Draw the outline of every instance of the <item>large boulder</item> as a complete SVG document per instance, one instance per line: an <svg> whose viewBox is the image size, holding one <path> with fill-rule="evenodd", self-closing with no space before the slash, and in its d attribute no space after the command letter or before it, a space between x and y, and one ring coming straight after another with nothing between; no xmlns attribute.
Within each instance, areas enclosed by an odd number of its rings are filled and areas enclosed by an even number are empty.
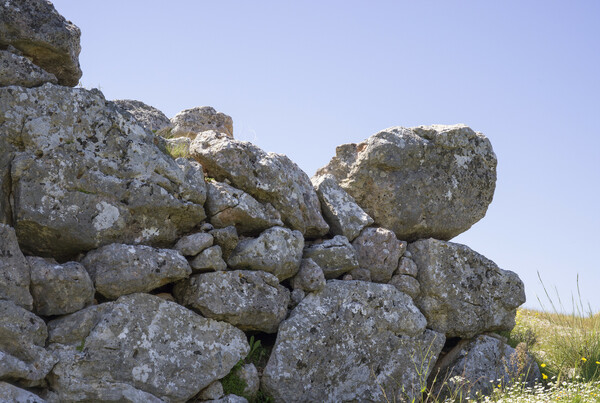
<svg viewBox="0 0 600 403"><path fill-rule="evenodd" d="M203 106L184 110L175 115L171 120L171 127L162 133L165 137L188 137L193 139L199 133L211 130L221 133L229 137L233 138L233 122L231 117L223 113L217 111L213 108L209 106Z"/></svg>
<svg viewBox="0 0 600 403"><path fill-rule="evenodd" d="M289 318L281 324L277 339L262 378L262 389L278 402L299 402L312 401L329 402L352 401L385 401L385 396L403 401L420 396L420 389L445 342L444 336L425 329L426 321L409 297L389 285L354 281L330 280L323 291L309 294L292 312Z"/></svg>
<svg viewBox="0 0 600 403"><path fill-rule="evenodd" d="M59 356L60 360L48 378L51 387L58 394L60 401L135 401L142 402L154 396L165 401L183 402L191 398L214 381L227 375L237 362L249 352L249 346L244 333L231 325L202 317L179 305L148 294L133 294L120 298L116 301L94 306L50 322L49 348Z"/></svg>
<svg viewBox="0 0 600 403"><path fill-rule="evenodd" d="M409 244L408 248L418 268L417 279L420 285L420 292L414 301L427 319L429 328L442 333L449 337L470 338L483 332L510 330L515 326L516 308L525 302L524 285L516 273L500 269L495 263L464 245L431 239L426 239Z"/></svg>
<svg viewBox="0 0 600 403"><path fill-rule="evenodd" d="M0 50L0 87L14 85L26 87L35 87L47 83L57 83L56 77L52 74L47 72L34 64L27 58L4 50Z"/></svg>
<svg viewBox="0 0 600 403"><path fill-rule="evenodd" d="M294 163L286 156L274 153L267 153L249 142L239 141L222 134L211 131L207 131L197 136L190 146L190 155L202 164L208 176L222 182L228 181L233 186L246 192L262 203L269 203L281 214L281 218L285 225L300 232L307 237L317 237L328 233L329 227L322 217L318 197L307 175Z"/></svg>
<svg viewBox="0 0 600 403"><path fill-rule="evenodd" d="M284 287L279 284L279 280L272 274L260 271L236 270L207 273L195 275L188 279L177 283L174 289L174 295L181 304L199 311L205 317L227 322L245 331L259 331L269 333L276 333L280 322L286 317L288 304L290 300L290 292Z"/></svg>
<svg viewBox="0 0 600 403"><path fill-rule="evenodd" d="M345 273L353 270L359 268L359 262L357 259L356 252L346 237L337 234L333 239L324 241L320 243L315 243L306 247L303 252L303 259L312 259L322 270L326 279L336 278Z"/></svg>
<svg viewBox="0 0 600 403"><path fill-rule="evenodd" d="M97 292L110 299L115 299L123 295L141 292L147 292L166 284L188 277L193 272L187 260L177 251L168 249L158 249L142 245L111 244L87 253L82 262L94 282Z"/></svg>
<svg viewBox="0 0 600 403"><path fill-rule="evenodd" d="M25 308L31 310L33 306L33 299L30 290L30 266L20 249L14 229L8 225L0 224L0 299L12 300L16 304Z"/></svg>
<svg viewBox="0 0 600 403"><path fill-rule="evenodd" d="M30 89L15 87L0 88L0 142L19 145L9 147L2 157L13 158L11 163L0 168L10 169L10 173L0 172L0 178L8 176L14 201L13 215L15 228L22 249L29 254L64 259L109 243L143 243L158 246L170 246L183 232L188 232L205 218L203 204L207 195L201 165L182 159L174 160L154 146L154 136L123 114L97 90L74 89L46 84L41 87Z"/></svg>
<svg viewBox="0 0 600 403"><path fill-rule="evenodd" d="M11 0L0 2L0 48L2 49L12 46L25 56L32 59L33 63L55 76L59 84L69 86L76 86L82 74L80 69L78 57L81 50L80 43L80 29L57 12L51 2L43 0Z"/></svg>
<svg viewBox="0 0 600 403"><path fill-rule="evenodd" d="M115 100L113 101L117 106L131 114L140 126L155 133L160 130L170 126L170 120L165 114L156 108L136 100L123 99L125 100Z"/></svg>
<svg viewBox="0 0 600 403"><path fill-rule="evenodd" d="M376 225L390 229L395 232L399 239L410 241L430 237L447 240L465 231L484 216L493 196L495 188L497 160L489 141L485 136L463 125L435 125L411 128L395 127L378 132L360 144L346 144L337 147L335 156L328 165L318 170L316 175L332 174L338 182L375 221Z"/></svg>
<svg viewBox="0 0 600 403"><path fill-rule="evenodd" d="M397 270L400 257L405 253L407 242L399 241L393 232L384 228L375 228L371 227L363 230L359 236L354 240L352 244L356 251L360 267L370 270L372 281L386 283L392 278L393 273Z"/></svg>

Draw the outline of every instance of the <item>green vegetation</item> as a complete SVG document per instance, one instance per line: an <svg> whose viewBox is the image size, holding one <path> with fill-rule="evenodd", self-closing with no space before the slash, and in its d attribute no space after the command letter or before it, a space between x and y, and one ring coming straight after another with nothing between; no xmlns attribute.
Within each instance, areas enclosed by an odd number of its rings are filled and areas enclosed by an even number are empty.
<svg viewBox="0 0 600 403"><path fill-rule="evenodd" d="M180 143L167 143L166 148L166 150L170 156L174 159L181 158L185 158L189 157L189 144L182 142Z"/></svg>

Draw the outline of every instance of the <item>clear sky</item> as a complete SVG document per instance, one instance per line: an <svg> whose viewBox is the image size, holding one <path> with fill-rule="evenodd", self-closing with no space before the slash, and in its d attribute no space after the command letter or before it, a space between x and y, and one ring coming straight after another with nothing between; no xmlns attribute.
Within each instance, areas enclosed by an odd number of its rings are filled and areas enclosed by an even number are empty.
<svg viewBox="0 0 600 403"><path fill-rule="evenodd" d="M551 293L555 286L567 307L579 281L583 299L595 311L600 311L600 266L596 249L600 247L600 137L596 129L600 113L600 1L453 1L248 1L54 0L56 9L82 29L82 83L86 88L99 87L108 99L136 99L161 109L168 117L193 106L210 105L233 117L235 138L251 141L265 150L286 154L310 175L330 160L338 144L359 142L386 127L463 123L489 136L499 161L496 193L485 218L453 241L466 244L496 262L502 268L517 272L526 284L527 307L539 307L536 295L549 307L537 276L538 271Z"/></svg>

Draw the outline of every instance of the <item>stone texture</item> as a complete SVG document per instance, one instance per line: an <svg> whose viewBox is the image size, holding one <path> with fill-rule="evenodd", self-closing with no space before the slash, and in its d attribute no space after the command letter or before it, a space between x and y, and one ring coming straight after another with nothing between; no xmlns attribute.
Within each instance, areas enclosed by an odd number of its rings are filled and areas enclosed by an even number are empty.
<svg viewBox="0 0 600 403"><path fill-rule="evenodd" d="M208 387L202 390L198 396L198 399L202 401L219 399L224 396L224 392L223 387L220 381L216 381L211 383Z"/></svg>
<svg viewBox="0 0 600 403"><path fill-rule="evenodd" d="M269 228L276 226L283 226L279 212L269 203L261 203L247 193L224 183L212 181L207 183L207 199L205 205L205 209L211 223L217 228L223 228L232 225L236 227L238 234L251 235L256 235Z"/></svg>
<svg viewBox="0 0 600 403"><path fill-rule="evenodd" d="M190 265L193 271L194 272L217 271L223 271L227 269L227 263L223 260L222 255L221 246L212 246L212 247L205 249L190 262Z"/></svg>
<svg viewBox="0 0 600 403"><path fill-rule="evenodd" d="M269 203L281 214L281 218L284 224L308 237L317 237L328 233L329 227L322 217L318 198L307 175L294 163L287 157L281 154L267 153L251 143L235 140L225 135L212 132L204 132L193 141L190 148L190 155L201 163L208 176L212 177L221 182L229 181L231 185L248 193L261 203Z"/></svg>
<svg viewBox="0 0 600 403"><path fill-rule="evenodd" d="M0 87L13 85L27 87L36 87L48 82L53 83L57 83L57 79L53 74L49 73L32 63L28 58L14 54L4 50L0 50Z"/></svg>
<svg viewBox="0 0 600 403"><path fill-rule="evenodd" d="M26 257L31 269L31 291L33 298L35 313L43 316L62 315L78 311L93 302L95 291L92 281L86 270L79 262L68 262L60 265L53 261L38 257Z"/></svg>
<svg viewBox="0 0 600 403"><path fill-rule="evenodd" d="M260 381L257 369L254 364L250 363L251 364L245 364L239 368L233 371L236 375L246 383L246 387L243 394L247 396L254 396L258 393L260 386Z"/></svg>
<svg viewBox="0 0 600 403"><path fill-rule="evenodd" d="M132 294L120 298L116 301L94 306L59 319L56 323L50 322L50 349L60 356L60 360L48 378L50 385L62 401L101 400L117 400L125 395L132 401L143 401L144 395L170 401L182 402L188 400L213 382L227 375L235 364L249 352L249 346L243 332L228 324L204 318L178 305L147 294Z"/></svg>
<svg viewBox="0 0 600 403"><path fill-rule="evenodd" d="M303 258L308 259L312 259L322 270L326 279L336 278L343 274L359 267L359 263L354 249L346 237L339 235L330 240L326 240L320 243L315 243L306 247L303 252Z"/></svg>
<svg viewBox="0 0 600 403"><path fill-rule="evenodd" d="M0 48L4 49L8 46L12 46L20 51L22 55L32 59L33 63L57 77L59 85L76 86L82 74L79 65L78 57L81 50L80 45L80 29L60 15L49 1L39 0L11 0L0 3Z"/></svg>
<svg viewBox="0 0 600 403"><path fill-rule="evenodd" d="M435 125L410 128L394 127L378 132L360 144L345 144L337 147L335 156L328 165L318 170L316 175L332 174L338 182L375 221L376 225L387 228L395 232L399 239L410 241L430 237L447 240L465 231L484 216L493 196L495 188L497 160L489 141L485 136L463 125Z"/></svg>
<svg viewBox="0 0 600 403"><path fill-rule="evenodd" d="M33 306L33 300L29 290L30 284L30 267L19 247L14 229L8 225L0 224L0 299L5 299L10 300L26 309L31 310Z"/></svg>
<svg viewBox="0 0 600 403"><path fill-rule="evenodd" d="M229 266L235 269L240 269L261 270L273 274L281 281L293 276L298 272L302 255L302 251L304 244L304 240L300 232L280 227L274 227L262 232L258 238L247 238L240 241L235 249L231 254L227 262Z"/></svg>
<svg viewBox="0 0 600 403"><path fill-rule="evenodd" d="M246 398L232 394L229 394L219 399L207 401L207 403L248 403L248 401Z"/></svg>
<svg viewBox="0 0 600 403"><path fill-rule="evenodd" d="M188 137L192 139L199 133L211 130L225 135L233 139L233 122L231 117L223 113L217 111L213 108L209 106L203 106L184 110L175 115L171 120L172 129L162 134L166 137Z"/></svg>
<svg viewBox="0 0 600 403"><path fill-rule="evenodd" d="M5 382L0 382L0 402L23 403L45 403L46 401L33 393L10 384Z"/></svg>
<svg viewBox="0 0 600 403"><path fill-rule="evenodd" d="M420 291L420 285L418 281L413 277L408 275L400 274L395 274L391 279L388 284L395 286L398 290L408 295L414 299L419 295Z"/></svg>
<svg viewBox="0 0 600 403"><path fill-rule="evenodd" d="M404 397L401 393L402 387L408 394L409 400L421 392L416 368L426 368L435 361L444 344L444 336L425 329L426 321L409 297L397 291L393 286L355 281L344 281L330 280L322 292L309 294L294 310L288 319L281 324L276 343L262 377L262 389L278 402L311 401L335 402L346 401L384 401L383 388L388 396Z"/></svg>
<svg viewBox="0 0 600 403"><path fill-rule="evenodd" d="M384 228L366 228L361 233L352 243L357 255L360 267L368 269L371 273L372 281L376 282L387 283L391 278L394 272L398 267L398 263L400 258L406 249L406 242L402 242L398 240L393 232Z"/></svg>
<svg viewBox="0 0 600 403"><path fill-rule="evenodd" d="M354 240L360 233L363 228L373 224L373 220L338 183L333 175L325 174L327 175L317 176L311 178L312 183L317 193L321 206L324 218L330 227L330 233L334 235L343 235L350 241Z"/></svg>
<svg viewBox="0 0 600 403"><path fill-rule="evenodd" d="M290 284L294 290L298 289L309 292L322 290L325 286L326 282L323 270L312 259L308 258L309 259L302 259L298 273L291 279Z"/></svg>
<svg viewBox="0 0 600 403"><path fill-rule="evenodd" d="M408 275L416 278L418 274L418 268L415 262L410 258L404 256L400 258L400 259L398 267L396 274Z"/></svg>
<svg viewBox="0 0 600 403"><path fill-rule="evenodd" d="M154 136L127 118L111 103L107 103L98 90L73 89L46 84L41 87L30 89L15 87L0 88L0 118L3 127L0 136L15 144L21 144L20 150L12 154L10 177L14 199L14 224L22 249L29 254L64 259L112 242L151 244L155 246L167 246L201 222L205 217L203 208L206 192L201 165L182 159L175 161L160 151L153 143Z"/></svg>
<svg viewBox="0 0 600 403"><path fill-rule="evenodd" d="M12 301L0 300L0 380L18 381L25 386L37 386L43 384L44 379L57 361L55 357L44 349L47 336L47 327L43 320L32 313L16 305Z"/></svg>
<svg viewBox="0 0 600 403"><path fill-rule="evenodd" d="M112 101L120 108L131 114L139 125L155 133L157 131L170 126L170 120L165 114L156 108L148 105L140 101L125 99L123 100L116 100Z"/></svg>
<svg viewBox="0 0 600 403"><path fill-rule="evenodd" d="M240 271L213 272L195 275L176 284L174 294L180 304L197 310L206 317L227 322L245 331L259 331L269 333L276 333L280 322L286 317L288 304L290 299L290 292L284 287L280 285L278 279L274 275L260 271L238 270Z"/></svg>
<svg viewBox="0 0 600 403"><path fill-rule="evenodd" d="M494 331L511 330L515 323L516 308L525 302L524 285L516 273L501 269L493 262L463 245L431 239L426 239L409 244L408 248L418 268L418 278L421 292L414 302L428 319L428 327L449 337L469 338L486 331Z"/></svg>
<svg viewBox="0 0 600 403"><path fill-rule="evenodd" d="M192 271L187 261L179 252L168 249L158 249L142 245L111 244L90 252L85 256L82 262L93 281L97 292L110 299L115 299L122 295L140 292L147 292L166 284L188 277Z"/></svg>
<svg viewBox="0 0 600 403"><path fill-rule="evenodd" d="M222 255L225 260L227 260L239 242L239 238L236 230L234 226L229 226L229 227L217 229L210 230L210 234L214 237L214 243L221 247Z"/></svg>
<svg viewBox="0 0 600 403"><path fill-rule="evenodd" d="M213 245L214 239L211 234L205 233L200 232L182 237L177 242L174 247L175 250L179 251L182 255L187 256L195 256L197 255L207 248Z"/></svg>
<svg viewBox="0 0 600 403"><path fill-rule="evenodd" d="M358 268L353 270L348 274L355 280L366 281L371 282L372 280L371 276L371 272L367 269L362 268Z"/></svg>

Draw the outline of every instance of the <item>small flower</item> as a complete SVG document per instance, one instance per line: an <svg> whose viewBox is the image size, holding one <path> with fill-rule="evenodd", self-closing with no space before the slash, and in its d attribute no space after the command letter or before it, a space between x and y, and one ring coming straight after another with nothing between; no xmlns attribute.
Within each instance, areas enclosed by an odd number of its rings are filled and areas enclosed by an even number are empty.
<svg viewBox="0 0 600 403"><path fill-rule="evenodd" d="M584 356L583 358L582 356L581 361L586 362L587 360Z"/></svg>
<svg viewBox="0 0 600 403"><path fill-rule="evenodd" d="M544 380L548 379L548 376L546 374L542 373L542 377Z"/></svg>
<svg viewBox="0 0 600 403"><path fill-rule="evenodd" d="M543 363L540 365L542 368L546 367L546 365L547 364Z"/></svg>
<svg viewBox="0 0 600 403"><path fill-rule="evenodd" d="M600 361L596 361L596 364L599 365L600 365Z"/></svg>

